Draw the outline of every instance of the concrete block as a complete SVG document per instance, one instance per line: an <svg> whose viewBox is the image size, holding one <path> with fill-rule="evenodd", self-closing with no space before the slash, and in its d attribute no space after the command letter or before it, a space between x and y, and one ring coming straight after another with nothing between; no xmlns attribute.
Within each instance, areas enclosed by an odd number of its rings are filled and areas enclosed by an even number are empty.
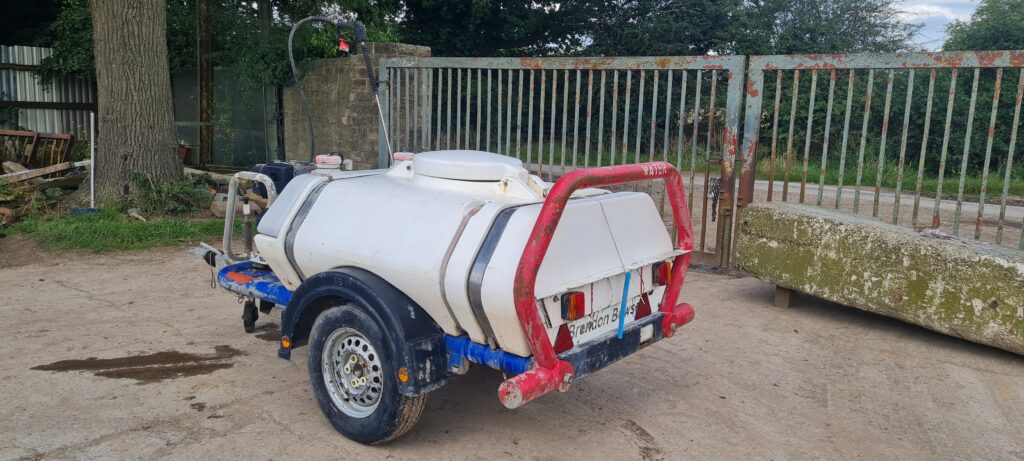
<svg viewBox="0 0 1024 461"><path fill-rule="evenodd" d="M793 290L776 285L774 295L773 304L778 307L782 307L786 308L791 307L791 301Z"/></svg>
<svg viewBox="0 0 1024 461"><path fill-rule="evenodd" d="M963 240L932 231L917 232L866 218L816 207L776 203L749 205L741 214L738 227L737 248L739 267L779 287L806 293L839 303L910 322L932 330L1024 355L1024 253L975 241Z"/></svg>

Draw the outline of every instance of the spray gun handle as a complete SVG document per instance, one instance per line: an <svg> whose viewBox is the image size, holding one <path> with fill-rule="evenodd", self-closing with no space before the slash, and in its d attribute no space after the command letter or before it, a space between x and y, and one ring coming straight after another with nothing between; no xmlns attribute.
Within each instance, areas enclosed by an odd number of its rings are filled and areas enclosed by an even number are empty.
<svg viewBox="0 0 1024 461"><path fill-rule="evenodd" d="M368 48L366 44L366 32L364 24L358 20L350 22L338 19L335 24L337 28L342 30L346 29L352 31L360 49L367 72L367 77L371 87L372 94L377 96L379 87L379 81L374 71Z"/></svg>
<svg viewBox="0 0 1024 461"><path fill-rule="evenodd" d="M366 38L365 26L362 22L357 20L350 23L340 20L337 23L337 27L340 29L347 29L352 30L354 35L355 41L360 43L365 42Z"/></svg>

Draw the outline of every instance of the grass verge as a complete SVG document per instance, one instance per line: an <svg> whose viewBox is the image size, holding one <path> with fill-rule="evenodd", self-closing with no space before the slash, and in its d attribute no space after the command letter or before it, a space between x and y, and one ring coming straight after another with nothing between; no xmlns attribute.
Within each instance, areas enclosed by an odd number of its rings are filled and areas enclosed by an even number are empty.
<svg viewBox="0 0 1024 461"><path fill-rule="evenodd" d="M893 190L899 182L904 193L914 193L917 188L917 159L907 160L901 179L895 159L887 160L880 173L876 159L866 158L860 168L862 189L874 188L881 173L880 188ZM536 164L539 158L544 165L571 166L573 162L572 144L563 145L557 142L544 144L534 143L528 146L521 146L518 151L512 150L511 155L525 162L529 159L531 166ZM610 148L606 147L599 157L595 151L589 157L577 146L576 163L579 168L585 165L596 166L651 161L653 156L647 153L637 154L636 150L628 150L624 156L621 149L613 156ZM687 145L680 150L673 147L668 150L667 158L687 175L693 170L702 175L707 166L704 149L699 146L695 152ZM767 180L774 175L775 182L781 182L786 175L784 153L775 160L775 172L770 171L771 162L765 152L759 152L756 173L756 180ZM985 184L986 200L990 202L1001 197L1004 186L1005 170L993 166ZM952 163L945 168L941 195L947 198L958 194L961 180L959 166ZM977 172L967 172L963 178L963 193L965 200L977 200L983 188L982 175ZM1018 163L1011 172L1007 189L1009 197L1024 197L1024 165ZM935 196L938 189L937 171L926 169L923 173L921 183L921 193L926 196ZM857 158L847 157L842 179L843 187L855 187L858 173ZM830 157L825 168L824 184L834 186L840 184L838 155ZM802 154L794 153L788 177L792 188L794 182L798 188L804 173ZM821 166L820 157L808 159L806 175L808 184L818 184L821 180ZM710 168L712 177L719 176L720 166L713 163ZM653 160L662 160L664 153L654 154Z"/></svg>
<svg viewBox="0 0 1024 461"><path fill-rule="evenodd" d="M158 218L145 222L138 221L112 211L104 211L97 214L59 217L50 219L31 218L11 226L6 230L10 233L28 235L37 241L40 246L61 251L78 250L98 253L113 251L138 250L204 240L217 239L223 232L224 221L219 219Z"/></svg>

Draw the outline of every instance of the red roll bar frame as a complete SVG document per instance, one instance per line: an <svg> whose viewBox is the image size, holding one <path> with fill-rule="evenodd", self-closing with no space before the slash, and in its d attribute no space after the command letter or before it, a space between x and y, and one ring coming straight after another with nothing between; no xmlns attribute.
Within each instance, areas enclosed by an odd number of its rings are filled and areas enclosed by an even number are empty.
<svg viewBox="0 0 1024 461"><path fill-rule="evenodd" d="M574 170L560 178L549 192L520 259L514 285L514 301L517 315L536 363L533 369L504 381L499 388L499 399L507 408L516 408L554 389L566 392L573 381L574 373L572 365L556 356L536 305L535 289L538 272L567 203L573 193L579 189L660 179L664 180L671 207L677 235L676 249L686 252L677 256L673 263L671 280L665 291L659 311L664 314L661 326L663 337L671 337L677 328L693 319L693 310L687 305L675 305L687 272L693 248L693 229L681 176L674 166L666 162L645 163Z"/></svg>

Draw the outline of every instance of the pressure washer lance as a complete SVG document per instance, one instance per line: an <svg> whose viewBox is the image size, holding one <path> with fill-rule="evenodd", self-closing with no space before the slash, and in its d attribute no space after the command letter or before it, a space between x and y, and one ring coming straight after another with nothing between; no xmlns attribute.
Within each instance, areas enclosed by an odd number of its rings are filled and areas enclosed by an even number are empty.
<svg viewBox="0 0 1024 461"><path fill-rule="evenodd" d="M393 154L385 120L379 97L379 81L373 69L366 40L365 26L359 20L349 23L342 20L316 16L310 16L295 23L289 34L288 43L288 55L291 68L298 90L300 98L308 123L310 150L310 162L314 161L316 156L314 127L310 108L303 89L299 72L295 63L293 52L293 41L296 31L303 23L312 21L333 24L339 29L347 29L352 30L361 51L372 93L374 97L381 125L381 129L388 149L389 161L393 161ZM339 36L339 47L347 51L347 43Z"/></svg>

